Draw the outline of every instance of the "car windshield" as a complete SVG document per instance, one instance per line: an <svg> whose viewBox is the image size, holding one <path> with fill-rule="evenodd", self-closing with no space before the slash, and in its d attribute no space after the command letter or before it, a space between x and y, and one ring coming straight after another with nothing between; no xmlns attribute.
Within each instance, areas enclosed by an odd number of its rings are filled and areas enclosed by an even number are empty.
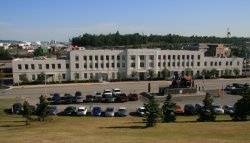
<svg viewBox="0 0 250 143"><path fill-rule="evenodd" d="M103 95L99 92L97 92L96 95Z"/></svg>
<svg viewBox="0 0 250 143"><path fill-rule="evenodd" d="M110 93L112 91L108 90L105 90L104 93Z"/></svg>
<svg viewBox="0 0 250 143"><path fill-rule="evenodd" d="M212 106L215 108L222 108L220 106L216 105Z"/></svg>
<svg viewBox="0 0 250 143"><path fill-rule="evenodd" d="M115 89L114 92L120 92L120 90L119 89Z"/></svg>
<svg viewBox="0 0 250 143"><path fill-rule="evenodd" d="M115 110L112 108L107 108L107 112L113 112Z"/></svg>
<svg viewBox="0 0 250 143"><path fill-rule="evenodd" d="M111 95L107 95L106 98L113 98L113 96Z"/></svg>
<svg viewBox="0 0 250 143"><path fill-rule="evenodd" d="M139 108L138 111L141 112L145 112L145 109L141 108Z"/></svg>
<svg viewBox="0 0 250 143"><path fill-rule="evenodd" d="M234 110L234 107L233 106L229 106L228 109L229 110Z"/></svg>
<svg viewBox="0 0 250 143"><path fill-rule="evenodd" d="M79 96L77 96L76 99L81 99L81 97Z"/></svg>
<svg viewBox="0 0 250 143"><path fill-rule="evenodd" d="M81 112L82 111L86 111L83 109L79 109L77 110Z"/></svg>
<svg viewBox="0 0 250 143"><path fill-rule="evenodd" d="M122 112L126 112L126 109L120 109L117 111Z"/></svg>
<svg viewBox="0 0 250 143"><path fill-rule="evenodd" d="M94 107L93 110L98 111L102 109L99 107Z"/></svg>

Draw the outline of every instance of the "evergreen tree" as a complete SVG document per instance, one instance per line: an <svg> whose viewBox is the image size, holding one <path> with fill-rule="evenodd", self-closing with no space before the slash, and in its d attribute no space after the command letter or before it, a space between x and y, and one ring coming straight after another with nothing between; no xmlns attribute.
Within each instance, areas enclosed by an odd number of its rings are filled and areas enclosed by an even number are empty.
<svg viewBox="0 0 250 143"><path fill-rule="evenodd" d="M153 127L157 124L156 123L160 121L161 117L161 108L160 110L158 102L155 99L153 95L149 100L149 103L144 105L145 107L145 115L146 127Z"/></svg>
<svg viewBox="0 0 250 143"><path fill-rule="evenodd" d="M28 121L31 120L32 109L31 108L30 104L26 101L24 101L23 106L23 110L22 114L24 118L25 116L26 120L26 125L28 125Z"/></svg>
<svg viewBox="0 0 250 143"><path fill-rule="evenodd" d="M210 94L208 92L203 100L203 103L204 105L201 110L200 112L199 119L198 117L197 121L215 121L216 117L213 111L213 105L212 107L213 101L213 100Z"/></svg>
<svg viewBox="0 0 250 143"><path fill-rule="evenodd" d="M147 74L149 78L149 79L153 79L155 76L155 71L153 69L149 69L147 73Z"/></svg>
<svg viewBox="0 0 250 143"><path fill-rule="evenodd" d="M39 98L40 101L38 105L37 106L37 115L39 116L40 120L45 121L45 118L48 116L49 112L49 105L48 107L49 104L45 96L41 95Z"/></svg>
<svg viewBox="0 0 250 143"><path fill-rule="evenodd" d="M236 102L234 106L235 110L235 113L231 115L232 119L238 121L243 121L247 120L247 116L250 115L250 88L248 84L245 84L243 90L242 95L241 93L242 98Z"/></svg>
<svg viewBox="0 0 250 143"><path fill-rule="evenodd" d="M174 112L175 112L175 110L176 102L175 104L172 100L172 96L169 94L166 98L166 99L162 107L164 117L163 120L165 122L174 122L176 120L176 116Z"/></svg>

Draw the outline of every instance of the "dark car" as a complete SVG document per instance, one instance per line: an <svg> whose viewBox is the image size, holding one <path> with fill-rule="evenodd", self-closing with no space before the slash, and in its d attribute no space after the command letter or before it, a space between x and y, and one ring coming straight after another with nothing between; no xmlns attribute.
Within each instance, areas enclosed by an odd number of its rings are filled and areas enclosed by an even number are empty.
<svg viewBox="0 0 250 143"><path fill-rule="evenodd" d="M58 93L54 93L52 96L52 100L54 104L61 104L62 100L60 94Z"/></svg>
<svg viewBox="0 0 250 143"><path fill-rule="evenodd" d="M116 101L119 102L127 102L128 100L128 96L124 93L120 93L122 94L116 94Z"/></svg>
<svg viewBox="0 0 250 143"><path fill-rule="evenodd" d="M72 104L73 102L73 96L70 94L65 94L64 97L65 103L68 104Z"/></svg>
<svg viewBox="0 0 250 143"><path fill-rule="evenodd" d="M76 107L72 106L68 106L68 108L67 106L65 110L64 108L64 115L73 116L71 115L76 115L77 110Z"/></svg>
<svg viewBox="0 0 250 143"><path fill-rule="evenodd" d="M223 106L224 112L226 114L234 114L235 113L235 109L234 106L226 105Z"/></svg>
<svg viewBox="0 0 250 143"><path fill-rule="evenodd" d="M92 111L92 115L95 116L101 116L101 111L102 113L101 108L102 107L96 106L98 107L93 107Z"/></svg>
<svg viewBox="0 0 250 143"><path fill-rule="evenodd" d="M195 109L197 113L200 113L201 112L203 107L204 107L203 103L198 103L195 105Z"/></svg>
<svg viewBox="0 0 250 143"><path fill-rule="evenodd" d="M115 97L112 96L114 95L107 94L105 97L105 102L110 103L114 103L115 101Z"/></svg>
<svg viewBox="0 0 250 143"><path fill-rule="evenodd" d="M93 102L95 100L95 96L91 95L86 95L86 102Z"/></svg>
<svg viewBox="0 0 250 143"><path fill-rule="evenodd" d="M21 103L14 103L12 106L12 114L21 114L23 110L23 107Z"/></svg>
<svg viewBox="0 0 250 143"><path fill-rule="evenodd" d="M130 93L128 96L129 101L137 101L138 99L138 94L136 93Z"/></svg>
<svg viewBox="0 0 250 143"><path fill-rule="evenodd" d="M49 106L50 112L49 114L52 115L57 115L57 107L55 106Z"/></svg>
<svg viewBox="0 0 250 143"><path fill-rule="evenodd" d="M95 98L94 102L102 102L103 100L102 93L98 92L95 94Z"/></svg>
<svg viewBox="0 0 250 143"><path fill-rule="evenodd" d="M196 110L194 106L191 104L186 104L184 107L184 111L185 115L192 115L196 114Z"/></svg>

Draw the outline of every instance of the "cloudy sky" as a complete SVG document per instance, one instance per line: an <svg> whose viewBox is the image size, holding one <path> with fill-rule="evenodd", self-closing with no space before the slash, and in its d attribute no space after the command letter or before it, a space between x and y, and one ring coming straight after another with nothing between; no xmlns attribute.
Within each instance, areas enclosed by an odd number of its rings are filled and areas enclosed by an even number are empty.
<svg viewBox="0 0 250 143"><path fill-rule="evenodd" d="M102 34L113 33L119 30L121 34L137 33L152 34L178 34L188 36L194 35L203 36L214 36L225 37L228 26L233 36L250 37L250 1L246 0L1 0L0 17L0 40L46 41L52 40L63 41L68 41L68 39L85 33L97 34L104 33Z"/></svg>

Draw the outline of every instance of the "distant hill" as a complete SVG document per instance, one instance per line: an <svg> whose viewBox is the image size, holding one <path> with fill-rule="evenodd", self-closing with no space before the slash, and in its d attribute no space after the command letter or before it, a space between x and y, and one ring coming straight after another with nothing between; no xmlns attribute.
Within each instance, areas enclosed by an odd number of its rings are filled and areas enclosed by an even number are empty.
<svg viewBox="0 0 250 143"><path fill-rule="evenodd" d="M11 40L0 40L0 43L21 43L21 41Z"/></svg>

